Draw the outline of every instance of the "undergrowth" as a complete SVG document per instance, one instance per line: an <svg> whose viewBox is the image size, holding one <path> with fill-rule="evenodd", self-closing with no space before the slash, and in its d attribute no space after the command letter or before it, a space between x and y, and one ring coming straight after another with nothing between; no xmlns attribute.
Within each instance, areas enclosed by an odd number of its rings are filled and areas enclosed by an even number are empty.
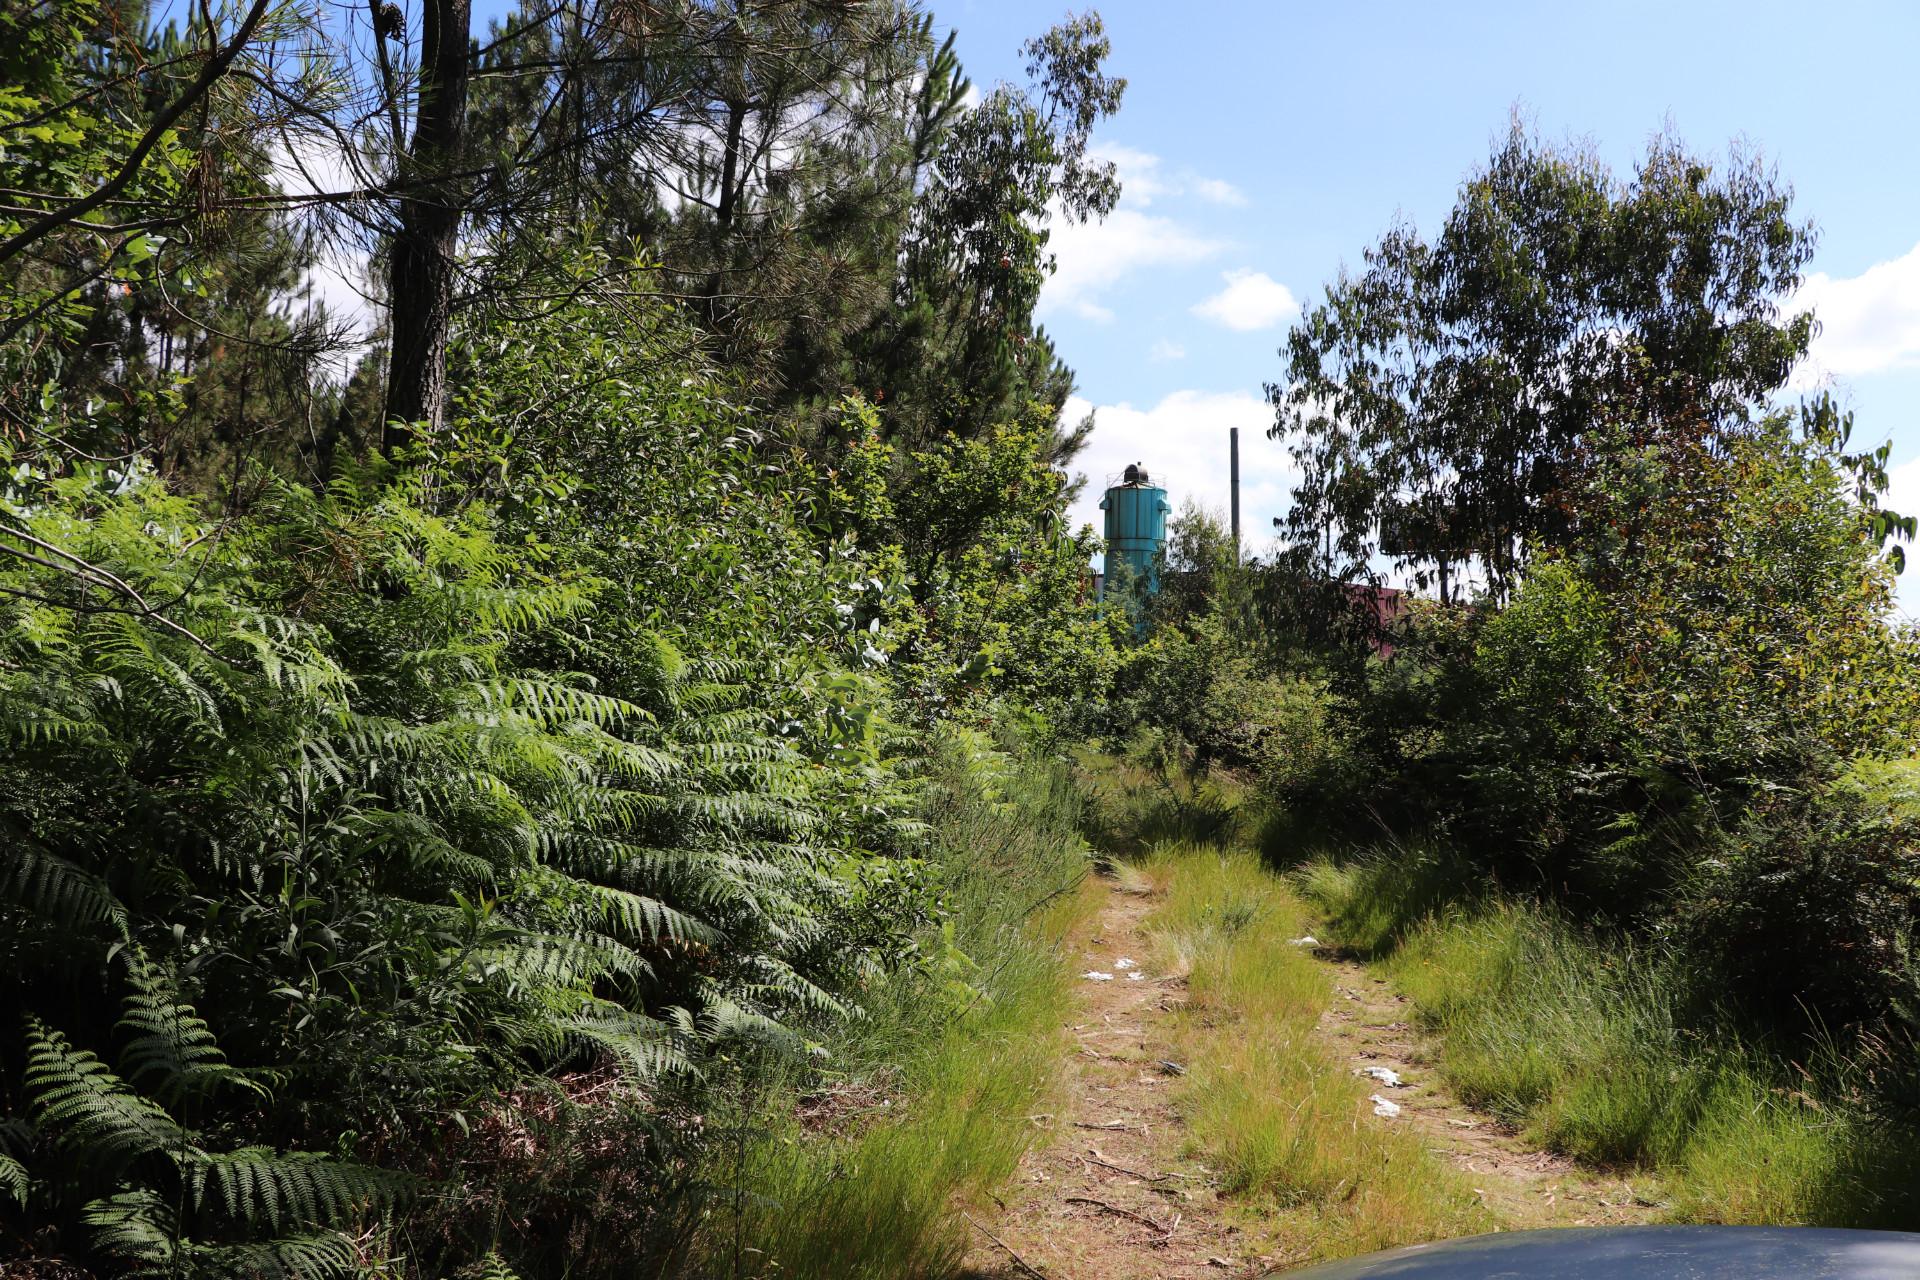
<svg viewBox="0 0 1920 1280"><path fill-rule="evenodd" d="M1421 1026L1439 1037L1441 1072L1463 1101L1511 1120L1535 1142L1594 1164L1659 1169L1670 1189L1672 1218L1692 1222L1912 1227L1920 1218L1920 1163L1910 1127L1868 1108L1860 1062L1825 1042L1797 1054L1748 1038L1736 1016L1715 1002L1711 975L1691 973L1657 944L1630 947L1574 925L1545 907L1484 892L1446 901L1447 864L1440 856L1409 850L1409 856L1343 865L1317 860L1294 874L1302 893L1323 913L1327 941L1381 960L1383 972L1413 1001Z"/></svg>
<svg viewBox="0 0 1920 1280"><path fill-rule="evenodd" d="M933 868L944 892L943 924L922 939L919 961L892 974L865 1002L866 1016L842 1036L810 1093L763 1092L747 1121L756 1134L734 1168L715 1169L715 1183L731 1183L730 1225L706 1234L706 1271L714 1275L876 1279L952 1275L967 1245L961 1205L1008 1177L1035 1132L1028 1120L1053 1085L1072 988L1058 943L1097 903L1086 878L1088 852L1074 825L1079 804L1063 768L1016 762L975 745L971 758L940 761Z"/></svg>

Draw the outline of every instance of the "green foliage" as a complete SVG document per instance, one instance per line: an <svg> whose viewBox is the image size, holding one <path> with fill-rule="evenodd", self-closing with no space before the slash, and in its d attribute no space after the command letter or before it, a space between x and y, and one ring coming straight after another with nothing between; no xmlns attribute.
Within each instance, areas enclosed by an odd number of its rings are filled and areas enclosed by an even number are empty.
<svg viewBox="0 0 1920 1280"><path fill-rule="evenodd" d="M54 4L1 26L0 173L18 205L0 251L38 214L76 212L11 260L0 296L0 380L12 418L0 455L0 970L0 1269L68 1258L106 1274L600 1276L707 1265L722 1222L749 1224L793 1259L839 1257L864 1204L901 1224L863 1264L876 1275L953 1252L952 1193L1002 1172L1022 1147L1063 990L1049 937L1026 918L1067 900L1086 860L1063 774L1023 762L1092 717L1117 663L1116 622L1089 599L1090 536L1063 527L1076 433L1056 421L1072 379L1030 316L1047 272L1043 211L1104 216L1119 190L1089 135L1120 101L1098 16L1076 17L1029 46L1031 89L998 88L977 105L928 15L893 7L628 14L592 33L549 15L480 52L471 156L486 171L456 237L472 253L452 342L448 423L373 455L376 352L344 389L326 385L327 318L296 303L324 225L273 173L307 159L300 130L346 120L360 160L376 167L405 133L398 110L338 95L388 82L384 38L377 76L283 7L234 44L235 61L142 156L137 141L253 10L219 5L156 32L143 5ZM850 1079L903 1081L925 1105L924 1126L860 1145L736 1157L750 1130L787 1126L798 1096ZM816 1239L767 1219L751 1188L842 1205ZM664 133L637 103L669 99L699 119ZM670 172L699 195L667 208L652 178Z"/></svg>
<svg viewBox="0 0 1920 1280"><path fill-rule="evenodd" d="M862 432L850 454L845 481L863 495L853 504L863 544L896 547L910 590L910 612L898 620L897 680L929 712L976 707L998 697L1063 724L1080 715L1105 690L1116 662L1115 621L1096 610L1087 567L1095 545L1090 531L1064 529L1068 482L1050 461L1051 415L1036 404L1017 422L1003 424L976 438L956 438L910 455L904 468L896 468L893 449L880 440L866 408L851 406ZM904 482L880 488L881 475L903 475Z"/></svg>
<svg viewBox="0 0 1920 1280"><path fill-rule="evenodd" d="M1846 498L1834 442L1777 417L1718 442L1696 416L1593 432L1596 450L1570 504L1578 539L1533 564L1506 609L1412 614L1404 622L1394 658L1341 683L1343 711L1356 724L1345 769L1319 779L1335 791L1312 798L1328 808L1366 806L1399 831L1434 829L1474 864L1514 888L1544 891L1590 916L1679 935L1702 962L1717 965L1735 996L1779 1026L1805 1021L1865 1029L1911 1006L1915 993L1905 956L1916 913L1902 818L1834 782L1850 759L1904 754L1920 721L1910 635L1889 625L1890 579L1869 514Z"/></svg>
<svg viewBox="0 0 1920 1280"><path fill-rule="evenodd" d="M1304 472L1286 527L1304 569L1342 581L1373 577L1372 558L1382 554L1452 599L1476 563L1498 599L1510 592L1528 555L1565 544L1576 528L1564 503L1594 429L1621 414L1680 404L1698 413L1710 434L1738 434L1807 350L1814 318L1779 314L1812 252L1812 231L1789 218L1790 191L1755 158L1736 152L1717 169L1666 135L1655 140L1630 180L1622 181L1585 149L1554 149L1516 123L1484 168L1469 176L1438 235L1429 241L1402 225L1367 252L1365 272L1337 280L1289 336L1287 378L1269 389L1279 419L1272 434L1300 433L1295 455Z"/></svg>
<svg viewBox="0 0 1920 1280"><path fill-rule="evenodd" d="M542 554L503 547L474 510L443 518L419 506L412 485L343 482L323 496L284 486L256 520L217 527L149 482L119 495L74 479L11 511L15 529L175 606L165 631L90 596L93 582L14 557L4 642L11 666L0 695L13 725L1 774L21 853L8 864L4 954L22 1006L57 1025L5 1050L25 1074L39 1132L82 1153L94 1179L199 1141L181 1126L243 1138L228 1156L183 1158L177 1177L243 1224L335 1223L360 1193L313 1181L319 1166L298 1155L270 1158L260 1140L316 1150L402 1132L430 1151L439 1116L529 1070L616 1060L639 1082L689 1068L699 1044L786 1038L843 1006L827 986L860 971L887 934L856 940L834 926L857 830L885 830L859 814L830 826L803 755L748 698L658 637L623 654L621 696L597 690L581 675L523 667L511 655L526 635L564 641L604 586ZM117 1027L88 1012L72 974L106 974L127 1005ZM253 1108L264 1090L281 1100L267 1124ZM101 1055L117 1043L126 1077L111 1075ZM112 1220L124 1232L139 1207L129 1200ZM201 1240L192 1221L167 1228Z"/></svg>
<svg viewBox="0 0 1920 1280"><path fill-rule="evenodd" d="M1088 851L1071 822L1077 809L1072 779L1058 762L1010 756L969 732L940 741L931 757L926 817L935 836L927 869L942 891L943 924L921 940L913 960L876 987L867 1003L869 1013L839 1045L801 1107L807 1125L825 1131L806 1135L791 1113L759 1116L763 1128L727 1178L741 1180L728 1206L736 1221L712 1236L715 1273L833 1278L947 1274L957 1265L969 1242L960 1207L1006 1178L1037 1133L1029 1119L1052 1082L1072 992L1063 934L1089 910L1090 900L1077 891L1088 869ZM752 1253L727 1253L744 1240Z"/></svg>
<svg viewBox="0 0 1920 1280"><path fill-rule="evenodd" d="M997 85L971 107L954 113L926 165L900 243L895 308L881 314L852 347L855 380L845 390L867 393L881 411L891 438L924 449L950 434L965 440L982 436L1036 404L1044 404L1051 428L1072 388L1072 376L1032 317L1043 285L1054 269L1046 223L1057 215L1079 222L1106 217L1119 200L1115 165L1089 156L1092 128L1119 108L1126 82L1103 71L1110 48L1100 16L1090 10L1025 43L1029 86ZM1048 460L1061 462L1078 447L1078 435L1054 438Z"/></svg>

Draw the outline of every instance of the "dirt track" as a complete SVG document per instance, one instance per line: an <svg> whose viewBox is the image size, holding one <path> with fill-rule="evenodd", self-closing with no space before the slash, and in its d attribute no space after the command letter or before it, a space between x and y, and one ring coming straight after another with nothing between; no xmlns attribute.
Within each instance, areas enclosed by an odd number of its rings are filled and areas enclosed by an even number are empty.
<svg viewBox="0 0 1920 1280"><path fill-rule="evenodd" d="M1174 1015L1185 999L1185 980L1153 971L1154 944L1145 927L1155 899L1141 889L1108 882L1105 901L1091 923L1069 944L1076 950L1075 973L1111 973L1111 980L1079 979L1080 998L1054 1111L1029 1117L1041 1135L991 1209L974 1211L973 1247L963 1274L973 1280L1148 1280L1260 1276L1285 1263L1249 1212L1221 1197L1204 1162L1195 1158L1177 1108L1182 1066L1170 1059ZM1646 1221L1658 1210L1634 1188L1537 1149L1450 1097L1411 1026L1403 999L1356 962L1327 958L1333 994L1319 1030L1352 1071L1385 1066L1407 1081L1403 1087L1380 1086L1403 1110L1380 1123L1418 1126L1430 1149L1472 1176L1474 1188L1502 1221L1514 1227Z"/></svg>

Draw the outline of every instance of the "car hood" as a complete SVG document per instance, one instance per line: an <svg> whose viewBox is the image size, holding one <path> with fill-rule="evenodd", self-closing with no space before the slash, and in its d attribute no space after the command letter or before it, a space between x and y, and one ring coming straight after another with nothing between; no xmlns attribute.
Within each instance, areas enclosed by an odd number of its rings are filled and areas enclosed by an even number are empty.
<svg viewBox="0 0 1920 1280"><path fill-rule="evenodd" d="M1920 1280L1920 1234L1810 1228L1665 1226L1661 1227L1571 1228L1490 1234L1403 1248L1284 1273L1286 1280L1698 1280Z"/></svg>

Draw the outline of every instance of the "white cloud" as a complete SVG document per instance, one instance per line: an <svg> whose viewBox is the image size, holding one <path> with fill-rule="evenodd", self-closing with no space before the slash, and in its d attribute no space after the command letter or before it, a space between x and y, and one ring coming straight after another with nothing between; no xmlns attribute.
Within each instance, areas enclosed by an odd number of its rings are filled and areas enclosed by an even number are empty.
<svg viewBox="0 0 1920 1280"><path fill-rule="evenodd" d="M1193 313L1237 331L1253 331L1270 328L1298 310L1298 304L1286 286L1275 281L1263 272L1242 269L1223 273L1227 288L1192 307Z"/></svg>
<svg viewBox="0 0 1920 1280"><path fill-rule="evenodd" d="M1089 158L1112 162L1117 168L1124 202L1144 208L1150 206L1155 199L1170 194L1177 194L1178 189L1162 172L1162 162L1159 156L1120 144L1104 142L1094 143L1088 150Z"/></svg>
<svg viewBox="0 0 1920 1280"><path fill-rule="evenodd" d="M1899 258L1875 264L1857 276L1835 279L1823 273L1811 273L1786 307L1789 315L1812 308L1821 327L1810 354L1811 376L1816 382L1821 375L1849 377L1920 364L1920 244Z"/></svg>
<svg viewBox="0 0 1920 1280"><path fill-rule="evenodd" d="M1203 178L1195 181L1193 189L1202 198L1212 203L1233 207L1243 207L1248 203L1247 198L1236 186L1224 180Z"/></svg>
<svg viewBox="0 0 1920 1280"><path fill-rule="evenodd" d="M1296 474L1284 441L1267 439L1266 431L1274 422L1274 411L1261 395L1245 391L1211 392L1191 389L1174 391L1146 410L1124 403L1097 406L1081 397L1070 398L1063 411L1063 420L1076 423L1092 412L1096 423L1087 446L1072 466L1089 479L1069 516L1074 527L1090 522L1097 533L1104 525L1098 506L1109 478L1136 461L1165 486L1176 513L1189 499L1225 519L1229 510L1229 429L1239 427L1241 449L1243 542L1250 551L1266 546L1272 536L1272 518L1285 513Z"/></svg>
<svg viewBox="0 0 1920 1280"><path fill-rule="evenodd" d="M1186 358L1186 348L1181 344L1164 338L1155 341L1149 351L1149 358L1155 362L1177 361Z"/></svg>
<svg viewBox="0 0 1920 1280"><path fill-rule="evenodd" d="M1100 294L1128 275L1145 268L1190 265L1216 255L1224 246L1189 230L1173 220L1127 208L1124 203L1103 222L1076 223L1060 218L1054 219L1049 247L1057 258L1057 269L1044 288L1039 311L1067 310L1100 322L1113 320L1113 312L1099 301Z"/></svg>
<svg viewBox="0 0 1920 1280"><path fill-rule="evenodd" d="M1116 318L1100 295L1126 277L1143 269L1189 266L1209 260L1226 248L1223 242L1200 233L1163 212L1143 212L1161 201L1164 206L1193 198L1219 204L1244 203L1244 197L1229 183L1184 171L1170 172L1157 154L1103 140L1088 148L1091 158L1114 163L1122 186L1119 206L1104 221L1076 224L1050 210L1051 248L1058 267L1043 291L1039 313L1067 311L1104 324Z"/></svg>
<svg viewBox="0 0 1920 1280"><path fill-rule="evenodd" d="M1190 170L1168 171L1160 156L1121 144L1101 140L1089 147L1089 157L1111 162L1116 166L1125 202L1145 209L1158 199L1192 196L1212 204L1240 207L1248 203L1245 195L1229 181L1200 175Z"/></svg>

